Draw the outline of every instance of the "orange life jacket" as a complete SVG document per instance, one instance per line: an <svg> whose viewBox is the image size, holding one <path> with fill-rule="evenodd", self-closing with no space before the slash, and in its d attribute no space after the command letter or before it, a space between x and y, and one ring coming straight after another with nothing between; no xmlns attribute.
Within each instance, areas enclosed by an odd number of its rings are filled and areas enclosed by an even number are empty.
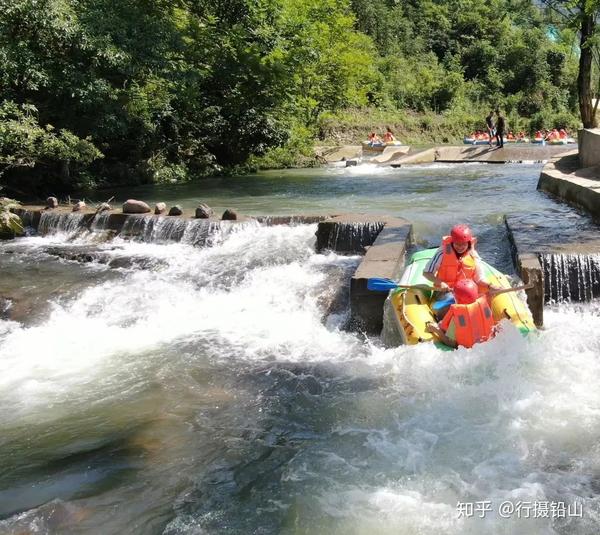
<svg viewBox="0 0 600 535"><path fill-rule="evenodd" d="M443 236L441 249L442 247L443 256L438 270L436 276L452 288L458 280L467 279L474 280L476 272L476 262L471 253L474 249L476 241L475 239L472 240L470 249L459 259L452 246L452 238L449 236Z"/></svg>
<svg viewBox="0 0 600 535"><path fill-rule="evenodd" d="M452 305L440 324L440 327L446 332L450 322L454 318L455 332L455 339L458 345L470 348L475 344L489 339L493 333L494 322L492 313L486 297L481 296L475 302L465 305L456 304Z"/></svg>

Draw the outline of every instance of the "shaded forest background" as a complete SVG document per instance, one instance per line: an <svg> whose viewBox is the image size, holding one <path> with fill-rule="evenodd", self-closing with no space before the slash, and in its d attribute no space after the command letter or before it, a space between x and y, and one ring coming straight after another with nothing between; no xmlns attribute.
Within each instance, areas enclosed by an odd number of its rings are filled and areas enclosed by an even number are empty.
<svg viewBox="0 0 600 535"><path fill-rule="evenodd" d="M176 182L219 173L243 172L258 167L299 165L311 152L314 144L360 141L372 127L393 126L404 143L455 142L474 129L483 128L483 118L491 108L503 108L511 129L531 131L544 127L576 128L580 122L577 102L578 34L529 0L240 0L0 0L0 184L17 195L56 193L114 184Z"/></svg>

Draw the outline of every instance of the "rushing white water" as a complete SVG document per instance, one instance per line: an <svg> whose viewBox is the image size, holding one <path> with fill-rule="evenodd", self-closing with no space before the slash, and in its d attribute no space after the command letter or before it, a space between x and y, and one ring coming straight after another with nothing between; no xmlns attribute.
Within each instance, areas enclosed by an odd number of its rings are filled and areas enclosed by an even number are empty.
<svg viewBox="0 0 600 535"><path fill-rule="evenodd" d="M343 330L344 307L327 316L335 293L346 281L358 258L313 253L315 225L262 227L250 225L215 237L211 248L123 241L97 245L91 236L78 238L77 245L91 244L105 256L140 259L140 263L116 269L59 260L45 253L54 245L73 246L66 234L24 239L10 247L30 277L46 265L60 265L68 274L61 284L77 290L56 293L43 317L34 322L0 320L0 465L12 467L0 485L0 532L207 533L595 533L600 519L600 391L596 384L600 369L600 309L598 303L546 311L546 329L526 340L508 324L492 342L444 354L430 345L385 349L377 342ZM581 503L583 518L502 518L497 511L502 501ZM456 502L491 502L485 518L460 518ZM52 290L57 275L41 275L37 283Z"/></svg>
<svg viewBox="0 0 600 535"><path fill-rule="evenodd" d="M197 249L184 245L157 246L153 244L116 242L121 248L106 250L111 255L141 256L155 261L160 268L153 270L132 270L119 279L89 287L71 301L55 300L48 317L42 324L30 327L4 322L0 351L0 404L3 408L3 421L21 420L32 413L41 419L48 416L34 410L54 399L59 400L67 390L84 396L89 384L96 376L104 378L130 364L135 367L135 355L164 345L181 337L193 337L208 333L235 346L243 347L247 359L280 352L282 358L309 359L316 348L321 357L336 350L340 335L327 329L320 320L315 291L326 276L320 269L332 263L337 266L356 265L356 258L316 255L311 248L315 227L250 227L233 234L218 247ZM55 235L52 244L65 239L65 235ZM41 239L30 239L38 245Z"/></svg>

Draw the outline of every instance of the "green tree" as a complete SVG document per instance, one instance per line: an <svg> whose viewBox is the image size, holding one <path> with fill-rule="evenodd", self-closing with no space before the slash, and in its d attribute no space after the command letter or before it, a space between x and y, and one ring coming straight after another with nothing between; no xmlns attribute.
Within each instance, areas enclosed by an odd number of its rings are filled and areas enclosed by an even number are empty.
<svg viewBox="0 0 600 535"><path fill-rule="evenodd" d="M600 16L600 0L542 0L545 5L569 27L576 30L579 34L579 65L577 81L578 99L581 118L585 128L594 128L598 126L596 115L598 104L598 96L600 92L600 81L595 94L592 85L594 60L600 68L600 42L597 21ZM596 104L592 102L596 95Z"/></svg>

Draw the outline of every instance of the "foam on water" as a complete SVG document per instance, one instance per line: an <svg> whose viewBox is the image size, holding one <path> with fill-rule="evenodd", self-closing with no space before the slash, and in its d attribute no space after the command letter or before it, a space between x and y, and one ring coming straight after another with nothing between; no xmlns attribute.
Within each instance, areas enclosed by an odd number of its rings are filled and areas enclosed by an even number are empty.
<svg viewBox="0 0 600 535"><path fill-rule="evenodd" d="M340 333L323 325L318 305L319 289L325 278L322 267L356 265L357 258L316 255L312 248L315 226L243 228L222 238L220 246L201 249L179 244L163 245L118 241L105 250L110 255L138 256L162 261L155 270L125 270L122 278L89 287L74 299L66 302L57 299L47 320L40 325L26 328L12 322L2 322L0 333L0 404L4 417L12 420L40 410L45 403L73 394L73 390L89 399L95 378L111 376L129 366L135 367L140 355L177 339L210 336L240 350L242 358L250 359L276 356L283 359L338 358L345 340L358 343L353 335ZM54 235L44 243L57 243L66 236ZM45 239L31 238L28 245L38 247Z"/></svg>
<svg viewBox="0 0 600 535"><path fill-rule="evenodd" d="M547 330L525 340L509 325L492 341L469 350L463 348L450 354L432 351L430 346L375 351L371 362L395 378L384 406L380 399L369 397L355 406L354 421L371 421L369 427L341 426L335 432L356 444L340 456L361 474L361 485L336 483L332 490L324 490L320 498L320 508L339 519L335 532L367 533L374 530L385 533L534 533L592 533L600 515L600 500L596 491L600 457L600 392L596 385L600 363L600 309L597 303L569 309L556 309L547 313ZM514 502L552 501L582 504L583 518L500 518L497 508L505 499ZM456 503L490 500L494 509L483 518L458 518ZM370 472L381 470L381 477L367 478L357 459L369 459ZM587 335L566 337L565 332L579 333L583 324Z"/></svg>
<svg viewBox="0 0 600 535"><path fill-rule="evenodd" d="M67 415L81 404L93 404L141 382L155 380L157 362L175 356L169 347L180 342L207 349L212 358L234 366L263 367L268 364L326 365L343 377L341 391L314 397L319 416L300 437L293 455L273 469L274 484L257 487L242 500L236 492L210 500L218 484L194 482L213 509L205 515L176 510L165 532L226 532L228 519L250 506L258 526L262 515L274 515L287 526L305 526L308 531L328 533L593 533L599 519L600 436L600 303L546 310L546 329L525 339L508 322L492 342L447 353L428 345L383 349L376 339L366 339L324 323L318 297L326 290L328 269L345 269L356 265L358 259L313 253L315 225L292 227L244 227L215 239L213 247L199 249L183 244L160 245L122 240L99 246L109 255L138 256L155 260L150 269L122 269L118 277L90 286L69 300L57 297L45 322L31 326L0 320L0 416L5 427L41 422ZM490 500L495 509L503 500L582 502L583 519L503 519L494 510L484 518L458 518L456 503ZM54 235L47 238L27 238L18 243L23 254L38 254L41 248L67 238ZM267 461L258 453L233 468L234 483L246 467ZM191 351L184 362L191 366L198 353ZM302 407L289 401L291 416ZM354 382L361 386L346 391L344 384ZM187 503L190 489L184 490L180 501ZM296 420L289 429L305 431ZM276 446L273 453L293 447ZM255 448L264 447L262 436Z"/></svg>

